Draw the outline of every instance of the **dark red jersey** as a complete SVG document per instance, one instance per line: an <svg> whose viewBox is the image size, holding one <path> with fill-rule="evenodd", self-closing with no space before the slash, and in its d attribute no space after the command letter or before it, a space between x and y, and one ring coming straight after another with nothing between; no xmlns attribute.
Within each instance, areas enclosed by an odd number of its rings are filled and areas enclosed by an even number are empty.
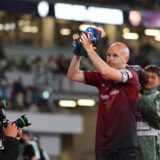
<svg viewBox="0 0 160 160"><path fill-rule="evenodd" d="M100 151L116 149L128 148L137 147L137 139L136 126L135 117L137 109L138 96L139 92L139 82L138 77L136 72L130 69L124 69L119 72L122 74L122 82L115 83L115 82L109 80L105 80L98 72L85 72L86 85L87 84L92 85L97 87L99 90L99 104L97 120L96 135L96 151Z"/></svg>

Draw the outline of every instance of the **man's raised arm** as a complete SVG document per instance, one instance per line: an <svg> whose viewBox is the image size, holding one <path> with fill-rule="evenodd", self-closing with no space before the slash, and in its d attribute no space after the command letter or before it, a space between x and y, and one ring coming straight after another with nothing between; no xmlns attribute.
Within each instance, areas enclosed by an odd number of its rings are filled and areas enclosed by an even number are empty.
<svg viewBox="0 0 160 160"><path fill-rule="evenodd" d="M84 73L81 69L80 71L80 63L82 58L83 57L74 55L72 59L68 70L67 77L72 80L75 81L83 83L85 82L84 77Z"/></svg>

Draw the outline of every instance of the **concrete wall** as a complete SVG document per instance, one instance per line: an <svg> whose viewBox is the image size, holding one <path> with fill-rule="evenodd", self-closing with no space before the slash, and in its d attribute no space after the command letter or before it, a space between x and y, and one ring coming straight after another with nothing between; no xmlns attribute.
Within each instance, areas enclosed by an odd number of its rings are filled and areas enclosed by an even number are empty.
<svg viewBox="0 0 160 160"><path fill-rule="evenodd" d="M73 138L74 144L73 152L74 154L74 160L94 160L95 153L94 155L95 147L95 133L96 123L97 111L97 107L92 108L88 107L84 107L83 109L81 106L80 110L80 114L81 113L84 119L84 130L83 134L76 135L75 134Z"/></svg>

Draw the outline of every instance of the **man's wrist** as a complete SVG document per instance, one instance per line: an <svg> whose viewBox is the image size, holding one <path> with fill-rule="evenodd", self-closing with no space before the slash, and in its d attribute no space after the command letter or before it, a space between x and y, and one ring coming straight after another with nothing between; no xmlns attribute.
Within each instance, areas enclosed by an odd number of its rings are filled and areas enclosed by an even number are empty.
<svg viewBox="0 0 160 160"><path fill-rule="evenodd" d="M94 51L94 49L90 47L89 46L86 50L86 51L88 55L93 53Z"/></svg>

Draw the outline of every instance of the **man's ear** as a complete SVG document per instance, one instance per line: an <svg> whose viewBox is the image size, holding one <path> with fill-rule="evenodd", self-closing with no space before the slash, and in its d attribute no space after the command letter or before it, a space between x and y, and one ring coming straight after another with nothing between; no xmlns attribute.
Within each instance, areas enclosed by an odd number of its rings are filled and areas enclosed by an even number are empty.
<svg viewBox="0 0 160 160"><path fill-rule="evenodd" d="M129 56L125 56L125 62L127 63L129 59Z"/></svg>

